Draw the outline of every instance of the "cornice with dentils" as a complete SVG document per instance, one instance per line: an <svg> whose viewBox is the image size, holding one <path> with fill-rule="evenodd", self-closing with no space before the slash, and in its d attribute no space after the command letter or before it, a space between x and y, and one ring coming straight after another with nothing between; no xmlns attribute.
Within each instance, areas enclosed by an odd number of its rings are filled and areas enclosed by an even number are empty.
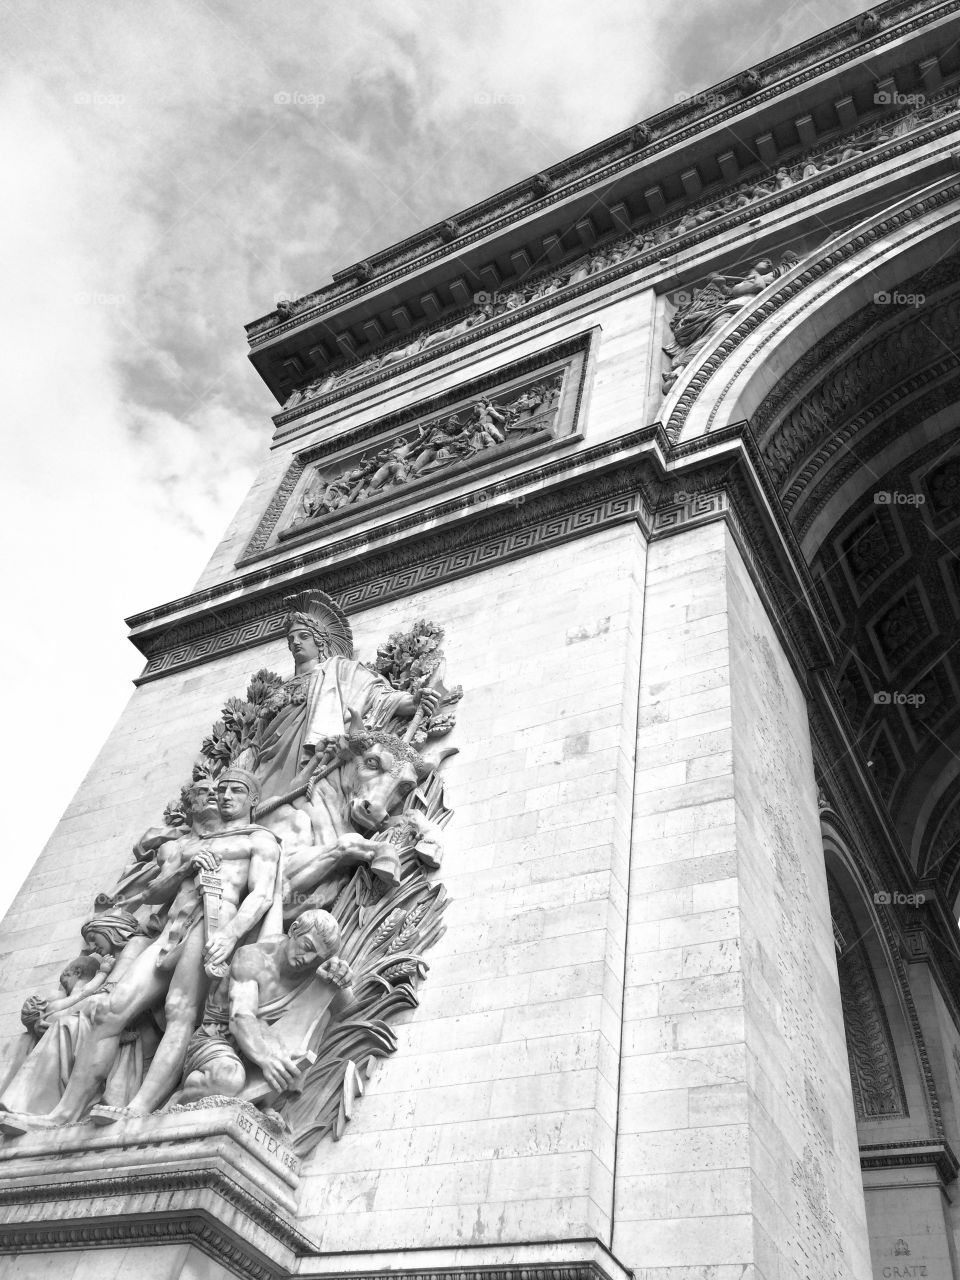
<svg viewBox="0 0 960 1280"><path fill-rule="evenodd" d="M332 283L297 301L300 309L285 322L276 310L245 326L252 347L271 340L372 291L416 267L455 251L574 193L673 146L693 138L708 126L729 123L816 76L891 44L913 31L957 11L951 0L889 0L868 11L657 114L457 214L338 273ZM870 30L871 15L880 25L873 34L860 34Z"/></svg>

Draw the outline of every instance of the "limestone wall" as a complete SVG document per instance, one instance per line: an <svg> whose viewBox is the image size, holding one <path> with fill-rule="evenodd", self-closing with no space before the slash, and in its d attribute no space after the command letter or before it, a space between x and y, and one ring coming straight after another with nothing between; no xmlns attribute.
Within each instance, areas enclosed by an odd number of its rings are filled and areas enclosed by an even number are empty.
<svg viewBox="0 0 960 1280"><path fill-rule="evenodd" d="M715 524L652 545L648 557L629 922L614 1251L623 1262L660 1276L727 1274L752 1261L763 1276L869 1275L859 1170L804 699L733 540L723 525Z"/></svg>
<svg viewBox="0 0 960 1280"><path fill-rule="evenodd" d="M448 668L467 687L457 731L462 754L449 764L450 798L456 809L443 877L451 895L446 935L433 951L420 1009L406 1017L397 1055L377 1067L368 1093L340 1144L324 1146L305 1179L302 1226L328 1250L399 1248L588 1236L609 1240L623 958L624 904L644 547L636 528L623 528L439 589L405 605L406 617L422 611L448 626Z"/></svg>
<svg viewBox="0 0 960 1280"><path fill-rule="evenodd" d="M446 765L449 804L455 809L442 876L451 896L446 935L432 952L420 1009L404 1016L397 1056L379 1065L341 1143L324 1142L304 1174L301 1228L330 1251L590 1236L609 1241L616 1121L625 904L645 546L637 527L624 525L356 616L356 651L368 659L388 633L424 615L445 625L449 676L466 687L455 737L461 753ZM261 665L287 673L291 663L280 641L139 688L3 924L4 978L2 1042L7 1061L18 1035L18 1009L27 993L53 987L63 962L74 954L96 890L110 887L133 841L175 792L219 707Z"/></svg>
<svg viewBox="0 0 960 1280"><path fill-rule="evenodd" d="M461 752L445 766L453 818L442 876L452 898L418 1008L399 1018L399 1052L378 1064L341 1142L324 1141L303 1172L299 1226L325 1254L597 1238L625 1265L665 1278L712 1266L721 1280L753 1261L762 1276L867 1275L863 1204L803 695L726 525L718 521L647 546L635 524L612 528L360 614L354 619L358 654L368 659L389 632L424 615L445 626L449 675L466 687L455 738ZM219 707L261 665L287 673L290 659L281 640L139 688L3 924L3 1052L9 1062L23 997L53 985L97 890L110 886L136 837L175 792Z"/></svg>

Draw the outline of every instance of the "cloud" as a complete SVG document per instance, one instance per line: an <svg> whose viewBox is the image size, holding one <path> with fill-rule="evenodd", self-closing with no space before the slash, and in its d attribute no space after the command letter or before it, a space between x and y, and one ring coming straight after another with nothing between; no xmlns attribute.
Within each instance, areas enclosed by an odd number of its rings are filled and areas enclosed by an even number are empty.
<svg viewBox="0 0 960 1280"><path fill-rule="evenodd" d="M3 316L5 452L4 505L8 534L6 669L16 675L8 713L16 727L20 769L7 780L25 820L6 841L21 861L7 871L10 887L28 867L126 698L141 661L125 639L122 616L188 591L244 494L267 444L274 404L247 361L241 324L272 309L277 295L308 292L341 268L673 102L678 89L692 93L858 9L860 4L714 0L680 7L672 0L597 0L588 6L564 0L381 0L354 7L328 2L145 5L124 0L58 6L54 24L48 6L28 1L10 8L0 161L7 175L0 251L8 304ZM69 746L49 779L51 725L69 724Z"/></svg>

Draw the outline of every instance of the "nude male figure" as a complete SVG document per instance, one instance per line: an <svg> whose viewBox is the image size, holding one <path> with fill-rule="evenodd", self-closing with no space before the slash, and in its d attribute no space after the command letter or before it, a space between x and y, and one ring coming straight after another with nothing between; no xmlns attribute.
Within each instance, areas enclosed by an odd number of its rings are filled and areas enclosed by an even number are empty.
<svg viewBox="0 0 960 1280"><path fill-rule="evenodd" d="M272 1099L298 1082L307 1040L315 1042L330 1020L353 1003L350 967L335 955L341 941L337 921L325 910L305 910L290 926L289 935L274 935L239 948L230 968L229 1027L205 1022L190 1040L181 1090L171 1099L171 1107L211 1095L242 1096L257 1103ZM251 1072L243 1060L260 1070Z"/></svg>
<svg viewBox="0 0 960 1280"><path fill-rule="evenodd" d="M167 1027L141 1086L126 1108L94 1106L90 1118L105 1125L123 1117L147 1115L163 1104L179 1080L187 1045L200 1019L210 985L210 970L228 963L239 941L263 918L274 898L280 847L275 834L251 823L251 811L260 798L258 781L248 772L230 767L220 774L214 795L209 778L194 783L195 820L191 832L166 851L162 879L174 896L163 931L135 961L96 1011L91 1032L78 1056L61 1100L47 1116L0 1116L0 1128L7 1132L73 1123L80 1119L107 1076L119 1052L121 1034L143 1011L163 1001ZM218 929L205 938L203 904L197 882L202 872L218 872L221 886ZM149 887L154 898L160 878Z"/></svg>

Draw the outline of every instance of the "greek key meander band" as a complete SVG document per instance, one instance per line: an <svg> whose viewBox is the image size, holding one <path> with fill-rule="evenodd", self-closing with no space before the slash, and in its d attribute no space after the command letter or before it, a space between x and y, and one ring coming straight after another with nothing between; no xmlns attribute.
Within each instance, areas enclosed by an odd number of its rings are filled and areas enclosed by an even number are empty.
<svg viewBox="0 0 960 1280"><path fill-rule="evenodd" d="M345 611L355 612L481 569L632 518L640 518L653 536L666 536L694 523L719 518L727 508L726 494L718 491L690 494L683 500L659 508L651 522L647 517L646 506L640 493L615 496L465 548L364 581L339 594L338 602ZM281 635L284 613L279 603L276 612L222 630L217 633L165 651L149 659L138 684L189 667L210 658L236 652Z"/></svg>

